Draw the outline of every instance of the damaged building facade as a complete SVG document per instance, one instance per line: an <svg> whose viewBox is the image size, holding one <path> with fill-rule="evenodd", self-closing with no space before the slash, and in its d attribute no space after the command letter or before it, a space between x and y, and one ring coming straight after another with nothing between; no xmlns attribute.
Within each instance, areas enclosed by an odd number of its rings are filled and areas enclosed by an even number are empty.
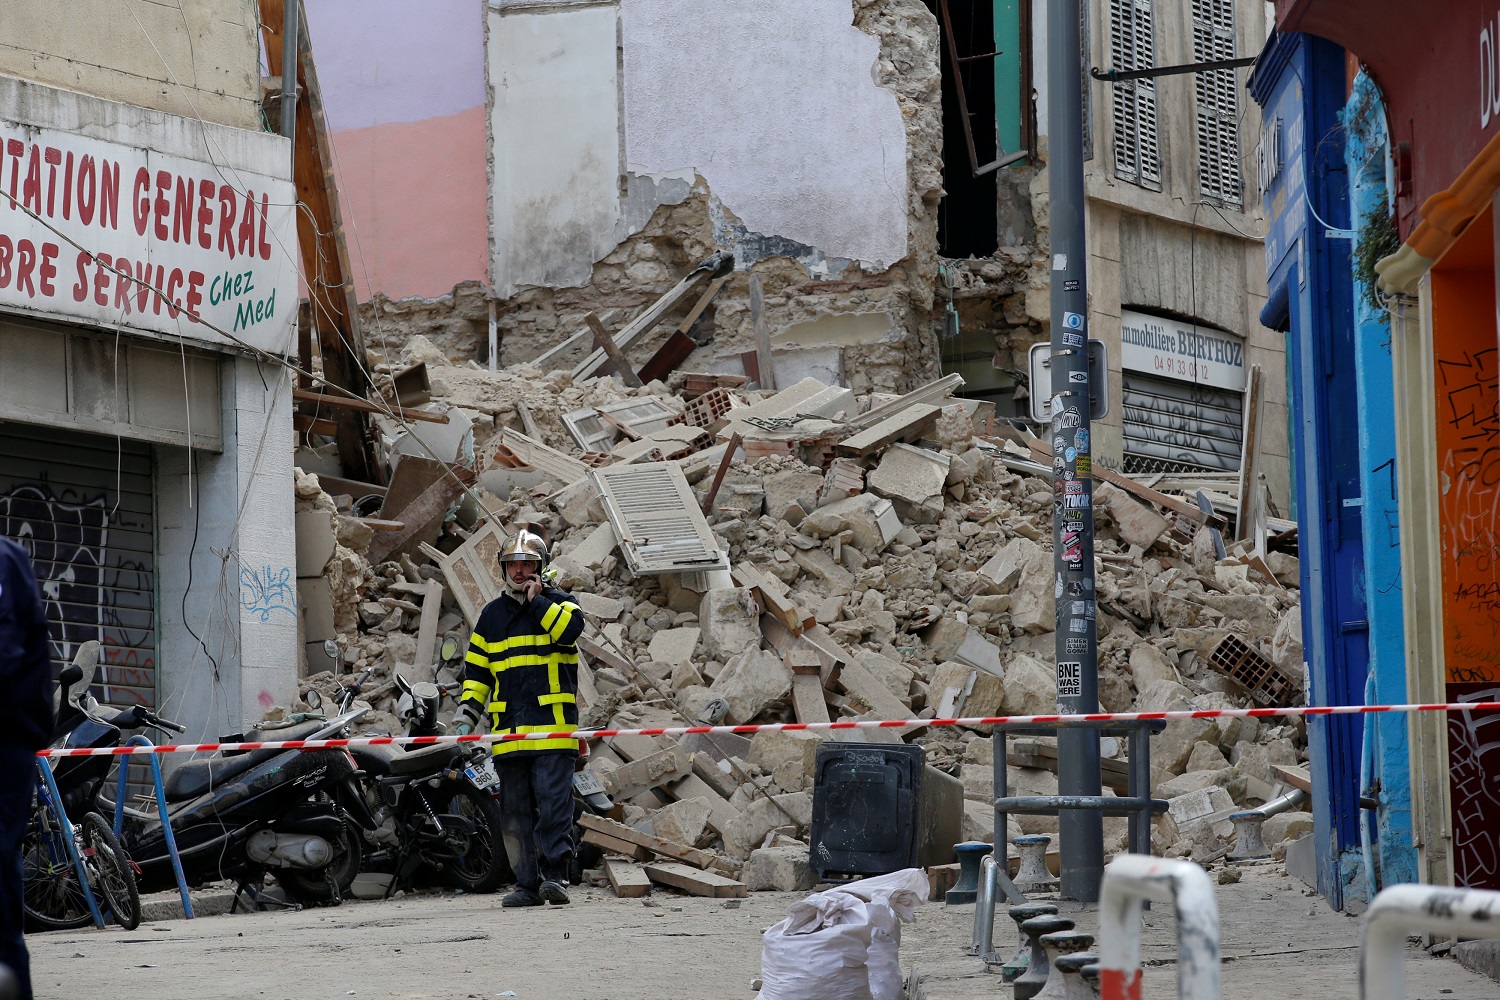
<svg viewBox="0 0 1500 1000"><path fill-rule="evenodd" d="M21 0L0 17L0 530L28 548L41 578L56 664L67 662L90 640L101 644L95 691L108 703L148 705L189 725L190 735L224 733L295 694L298 631L293 539L283 530L292 512L291 381L266 355L284 355L291 344L297 297L293 190L287 141L263 132L255 10L226 0L174 8L136 4L122 20L120 7L95 0L67 5Z"/></svg>
<svg viewBox="0 0 1500 1000"><path fill-rule="evenodd" d="M846 0L705 7L680 0L441 0L410 31L412 43L387 61L366 59L362 45L410 19L393 5L314 0L307 4L323 77L371 345L389 354L411 333L427 334L448 356L512 364L536 359L582 332L591 311L613 332L714 252L732 253L736 270L691 333L699 345L682 370L739 373L756 338L748 275L760 274L776 386L810 376L863 391L899 391L951 371L965 375L965 394L995 400L1000 415L1027 415L1030 346L1048 338L1045 5L1024 0ZM1245 69L1087 84L1090 329L1109 349L1111 412L1098 428L1097 461L1129 472L1238 473L1250 403L1255 402L1257 474L1277 514L1292 516L1283 336L1260 327L1264 215L1254 179L1260 112L1241 92ZM1259 50L1267 33L1263 5L1219 0L1178 12L1126 0L1089 11L1087 65L1131 71L1230 58ZM485 212L487 260L476 261L476 225ZM1261 367L1260 393L1249 391L1254 366Z"/></svg>

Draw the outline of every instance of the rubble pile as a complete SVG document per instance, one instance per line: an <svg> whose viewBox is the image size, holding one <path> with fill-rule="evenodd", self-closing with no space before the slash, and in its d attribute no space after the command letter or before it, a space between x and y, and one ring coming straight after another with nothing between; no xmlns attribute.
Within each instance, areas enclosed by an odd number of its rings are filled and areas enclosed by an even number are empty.
<svg viewBox="0 0 1500 1000"><path fill-rule="evenodd" d="M373 669L364 697L388 712L395 670L418 679L452 680L434 647L446 634L467 639L466 616L497 592L475 571L487 539L528 523L547 530L558 580L588 612L581 697L584 725L617 728L691 724L985 716L1053 712L1056 601L1095 601L1101 707L1110 711L1248 707L1254 696L1215 655L1227 638L1295 692L1301 685L1296 557L1233 544L1218 558L1214 517L1118 475L1096 485L1096 594L1057 594L1051 548L1054 482L1026 436L996 422L988 405L952 398L956 375L898 398L805 381L776 392L747 391L744 377L676 374L634 390L608 374L575 382L567 372L452 364L418 336L385 377L425 363L433 410L450 412L468 431L453 453L436 457L473 468L479 485L438 511L426 543L401 535L403 547L371 564L367 554L403 513L356 516L357 497L330 497L311 474L297 476L298 508L335 514L338 540L327 569L342 662L307 678L327 699L347 674ZM751 737L619 738L597 741L590 765L620 805L624 830L589 829L586 841L627 853L648 849L677 861L708 856L750 888L800 889L812 885L808 846L815 755L821 740L909 741L925 746L927 762L964 782L963 839L992 840L993 746L989 731L940 726L916 731L764 732ZM1225 854L1233 836L1229 813L1274 799L1306 757L1301 720L1176 720L1151 740L1152 793L1172 805L1154 824L1154 851L1204 860ZM1056 794L1055 740L1011 737L1008 767L1010 794ZM627 508L634 474L651 478L657 544ZM1263 837L1273 849L1311 828L1309 814L1287 811L1266 821ZM700 568L652 569L680 535L711 554ZM1010 835L1057 832L1056 816L1012 816ZM1105 819L1107 851L1125 849L1125 819ZM1123 740L1105 739L1106 779L1123 754ZM393 729L394 719L376 711L371 726ZM441 583L441 609L423 610Z"/></svg>

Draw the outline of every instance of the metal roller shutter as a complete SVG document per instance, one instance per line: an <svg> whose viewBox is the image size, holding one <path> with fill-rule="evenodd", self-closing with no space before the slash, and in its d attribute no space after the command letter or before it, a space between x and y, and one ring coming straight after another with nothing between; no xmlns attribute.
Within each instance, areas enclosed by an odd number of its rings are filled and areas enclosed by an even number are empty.
<svg viewBox="0 0 1500 1000"><path fill-rule="evenodd" d="M102 645L94 692L106 704L156 707L155 536L151 446L145 443L14 423L0 423L0 531L21 543L32 556L43 589L56 669L71 660L80 643L93 639Z"/></svg>
<svg viewBox="0 0 1500 1000"><path fill-rule="evenodd" d="M1133 473L1212 471L1217 472L1238 471L1241 461L1243 417L1243 393L1208 386L1157 378L1128 370L1123 373L1124 472Z"/></svg>

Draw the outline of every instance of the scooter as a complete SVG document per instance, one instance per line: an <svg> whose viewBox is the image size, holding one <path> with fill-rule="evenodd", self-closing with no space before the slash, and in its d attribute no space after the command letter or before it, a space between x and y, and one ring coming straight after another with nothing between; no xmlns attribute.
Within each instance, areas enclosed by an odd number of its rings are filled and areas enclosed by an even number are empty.
<svg viewBox="0 0 1500 1000"><path fill-rule="evenodd" d="M501 812L496 797L498 778L484 746L443 744L426 746L359 745L349 748L359 767L359 775L351 781L351 791L362 803L360 832L369 850L365 870L389 875L386 895L416 882L424 872L437 874L446 882L469 893L491 893L514 878L501 840ZM410 736L435 736L446 728L437 718L443 691L432 682L412 683L397 673L394 680L401 692L396 713ZM351 707L369 672L345 686L340 710Z"/></svg>
<svg viewBox="0 0 1500 1000"><path fill-rule="evenodd" d="M164 781L169 819L186 879L192 885L228 878L259 903L259 884L271 872L297 904L337 904L348 890L359 869L362 852L354 821L346 811L341 790L358 769L349 753L343 749L230 751L177 766ZM175 883L164 830L156 813L125 805L122 839L137 868L141 892L170 889ZM321 739L338 734L367 710L361 710L331 719L304 719L284 728L261 728L221 738L221 742ZM107 787L99 788L99 800L108 816L115 810Z"/></svg>

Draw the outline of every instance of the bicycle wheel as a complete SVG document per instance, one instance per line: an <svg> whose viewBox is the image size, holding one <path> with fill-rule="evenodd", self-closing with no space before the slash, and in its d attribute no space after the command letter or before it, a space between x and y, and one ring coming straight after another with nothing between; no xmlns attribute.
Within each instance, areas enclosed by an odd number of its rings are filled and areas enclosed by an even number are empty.
<svg viewBox="0 0 1500 1000"><path fill-rule="evenodd" d="M27 929L77 929L92 923L92 915L72 862L65 834L55 815L44 805L40 805L31 818L21 848L23 876L23 911Z"/></svg>
<svg viewBox="0 0 1500 1000"><path fill-rule="evenodd" d="M113 920L126 930L134 930L141 921L141 905L133 864L115 836L109 823L99 813L91 812L84 817L83 830L86 854L85 865L93 889L97 890L109 907Z"/></svg>

